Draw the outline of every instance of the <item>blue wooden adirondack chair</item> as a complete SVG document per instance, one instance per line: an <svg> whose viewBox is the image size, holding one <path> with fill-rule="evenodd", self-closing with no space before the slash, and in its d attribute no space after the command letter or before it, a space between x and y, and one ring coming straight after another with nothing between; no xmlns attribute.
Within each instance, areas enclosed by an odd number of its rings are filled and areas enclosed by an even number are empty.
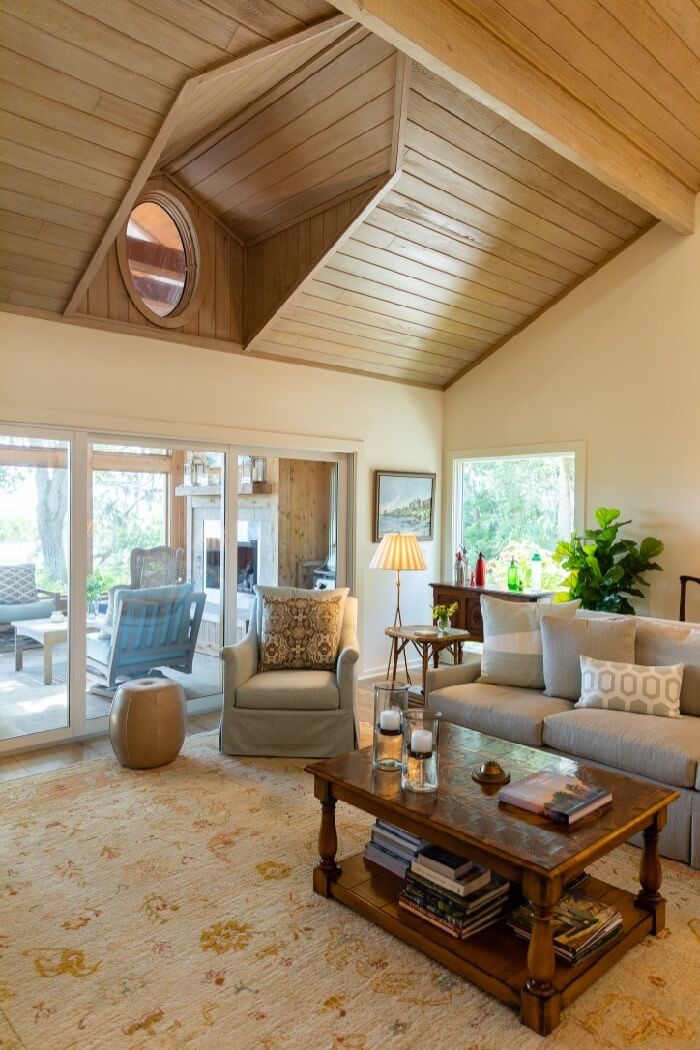
<svg viewBox="0 0 700 1050"><path fill-rule="evenodd" d="M86 668L108 687L113 687L121 680L133 679L160 667L169 667L185 673L191 673L195 648L206 598L205 593L193 593L191 584L133 590L126 588L117 591L114 597L114 616L112 625L106 624L98 636L87 638Z"/></svg>

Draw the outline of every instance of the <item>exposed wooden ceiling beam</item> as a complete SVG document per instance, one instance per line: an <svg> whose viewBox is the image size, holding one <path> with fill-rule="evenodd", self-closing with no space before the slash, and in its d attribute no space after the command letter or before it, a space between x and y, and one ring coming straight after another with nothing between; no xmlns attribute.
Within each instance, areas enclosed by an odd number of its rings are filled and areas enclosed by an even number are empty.
<svg viewBox="0 0 700 1050"><path fill-rule="evenodd" d="M456 87L574 163L681 233L691 233L694 228L695 194L622 129L578 97L573 87L538 65L518 43L500 34L497 22L489 22L480 0L337 0L335 6Z"/></svg>
<svg viewBox="0 0 700 1050"><path fill-rule="evenodd" d="M392 139L391 164L391 170L395 171L402 165L404 150L405 134L411 71L411 60L399 50L396 54L396 73L393 134Z"/></svg>
<svg viewBox="0 0 700 1050"><path fill-rule="evenodd" d="M95 252L77 284L64 311L64 316L69 317L75 313L111 245L125 222L148 179L151 175L168 140L195 91L205 83L252 66L264 59L269 59L289 48L307 41L313 37L333 31L348 20L341 13L239 57L221 63L204 73L194 75L184 82L141 163L127 191L105 231Z"/></svg>

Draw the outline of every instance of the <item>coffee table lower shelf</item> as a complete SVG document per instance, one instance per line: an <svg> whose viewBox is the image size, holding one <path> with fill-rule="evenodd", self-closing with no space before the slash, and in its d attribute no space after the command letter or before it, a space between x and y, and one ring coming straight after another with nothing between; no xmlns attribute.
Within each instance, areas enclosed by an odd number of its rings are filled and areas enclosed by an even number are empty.
<svg viewBox="0 0 700 1050"><path fill-rule="evenodd" d="M469 939L462 941L452 937L399 907L397 900L404 881L366 860L361 852L340 861L341 873L328 886L330 896L346 905L454 972L511 1006L520 1009L522 990L528 978L527 959L527 943L516 936L503 920ZM561 1007L572 1002L632 947L654 930L654 915L636 905L633 894L591 877L584 883L586 896L604 901L622 913L624 931L621 938L575 967L557 961L552 982Z"/></svg>

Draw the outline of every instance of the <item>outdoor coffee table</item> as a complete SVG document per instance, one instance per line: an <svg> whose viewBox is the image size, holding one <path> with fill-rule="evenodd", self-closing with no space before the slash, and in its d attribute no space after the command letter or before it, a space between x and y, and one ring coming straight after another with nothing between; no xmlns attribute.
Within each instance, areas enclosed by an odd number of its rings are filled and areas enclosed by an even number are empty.
<svg viewBox="0 0 700 1050"><path fill-rule="evenodd" d="M23 652L26 647L20 635L39 643L44 648L44 685L52 685L53 647L68 640L68 619L56 623L48 619L13 621L11 625L15 630L15 672L23 669ZM99 632L103 626L101 622L93 620L87 620L86 629L88 633Z"/></svg>
<svg viewBox="0 0 700 1050"><path fill-rule="evenodd" d="M321 804L320 859L313 871L313 889L323 896L335 898L519 1011L523 1023L545 1036L559 1024L560 1012L647 934L657 933L664 927L664 900L659 893L662 878L657 839L666 822L668 805L680 796L676 791L447 724L441 730L439 791L431 796L402 791L399 774L372 771L370 748L307 765L314 778L314 792ZM335 803L340 800L488 867L513 882L513 905L521 895L530 903L535 920L530 944L519 939L503 920L468 939L459 941L399 907L396 900L405 881L364 859L362 853L336 861ZM554 956L551 915L568 881L638 832L645 834L640 866L640 891L635 895L589 876L581 892L621 911L623 922L623 936L572 968ZM497 787L474 783L470 773L491 757L500 762L515 781L531 772L548 771L569 774L609 789L614 799L611 808L568 829L537 815L498 803Z"/></svg>

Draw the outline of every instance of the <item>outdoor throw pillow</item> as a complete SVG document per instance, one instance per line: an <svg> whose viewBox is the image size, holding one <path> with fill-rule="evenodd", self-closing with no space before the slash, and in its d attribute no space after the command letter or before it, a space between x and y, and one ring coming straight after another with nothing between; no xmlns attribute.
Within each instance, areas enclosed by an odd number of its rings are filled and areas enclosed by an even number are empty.
<svg viewBox="0 0 700 1050"><path fill-rule="evenodd" d="M582 688L581 696L575 707L580 708L591 707L666 717L680 717L680 695L684 669L682 664L667 666L648 666L597 660L586 656L580 656Z"/></svg>
<svg viewBox="0 0 700 1050"><path fill-rule="evenodd" d="M592 619L576 616L572 619L551 616L547 613L541 618L545 691L547 695L577 702L581 694L581 674L580 659L582 655L601 660L611 660L623 663L635 663L635 620L629 617Z"/></svg>
<svg viewBox="0 0 700 1050"><path fill-rule="evenodd" d="M343 609L345 598L338 594L327 595L323 592L315 592L312 597L308 591L306 596L290 596L266 595L262 597L262 629L259 641L259 672L288 669L307 670L331 670L335 668L341 629Z"/></svg>
<svg viewBox="0 0 700 1050"><path fill-rule="evenodd" d="M30 603L36 601L38 597L35 579L35 566L31 564L22 564L11 566L0 566L0 604L18 605Z"/></svg>
<svg viewBox="0 0 700 1050"><path fill-rule="evenodd" d="M508 601L481 595L481 606L484 639L482 657L480 682L543 690L545 684L543 671L542 638L540 623L543 615L572 618L580 604L578 600L562 603Z"/></svg>

